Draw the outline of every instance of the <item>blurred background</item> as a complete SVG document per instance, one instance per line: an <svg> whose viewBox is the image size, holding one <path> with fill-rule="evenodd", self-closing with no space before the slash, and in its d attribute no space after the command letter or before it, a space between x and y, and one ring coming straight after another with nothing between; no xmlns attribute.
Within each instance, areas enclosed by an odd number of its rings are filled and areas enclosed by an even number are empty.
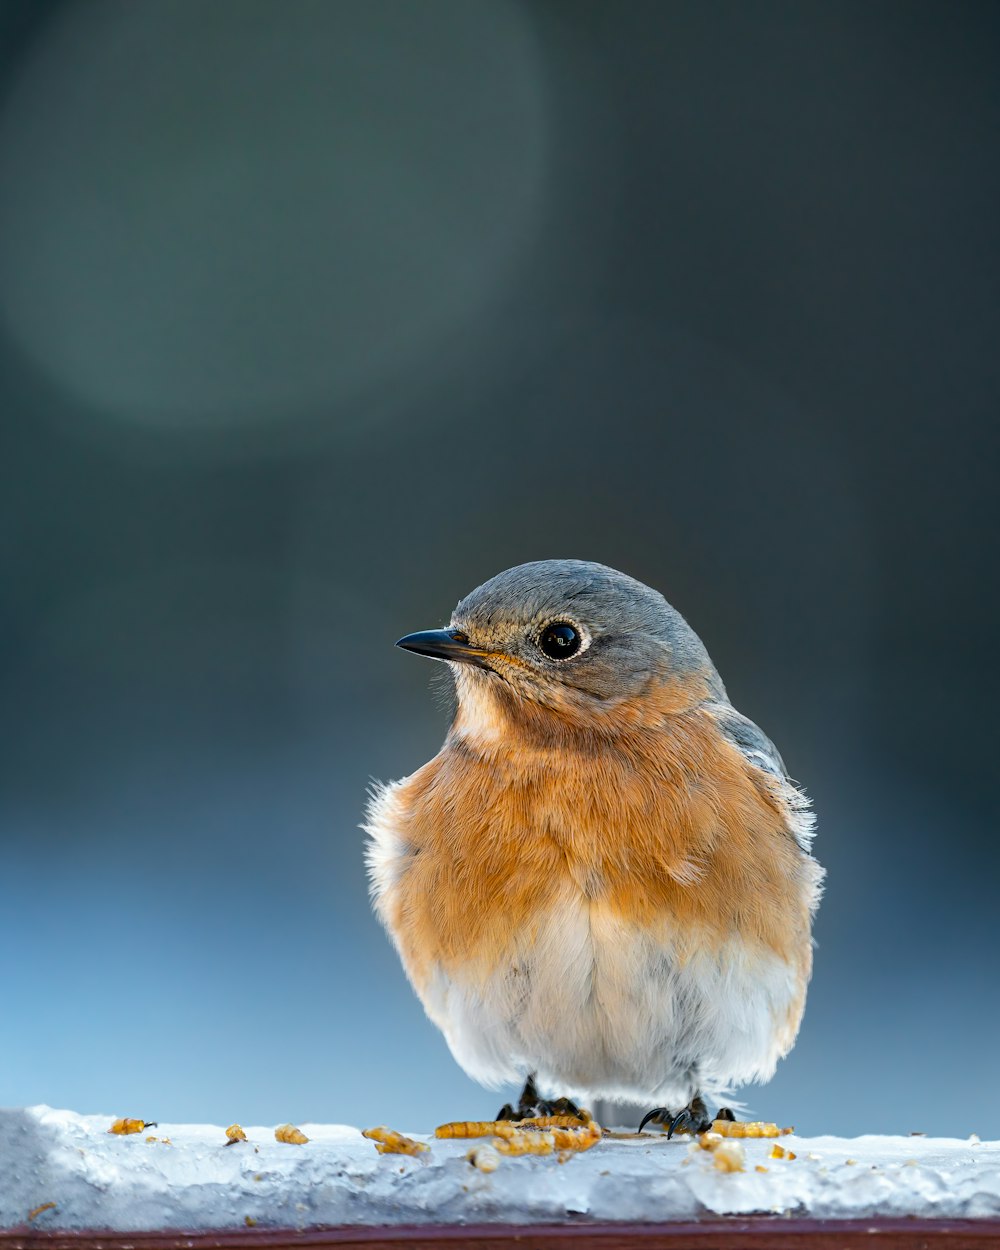
<svg viewBox="0 0 1000 1250"><path fill-rule="evenodd" d="M0 965L0 1101L173 1120L390 1122L406 1130L491 1114L505 1097L469 1082L422 1011L368 905L359 824L369 781L404 776L436 752L450 717L427 663L392 648L401 633L444 624L459 597L502 567L566 555L608 562L660 588L703 636L737 706L764 726L816 803L819 857L829 870L810 1003L797 1047L767 1088L743 1091L758 1114L813 1132L992 1132L1000 1113L995 698L1000 76L1000 8L986 3L505 0L212 0L7 0L0 9Z"/></svg>

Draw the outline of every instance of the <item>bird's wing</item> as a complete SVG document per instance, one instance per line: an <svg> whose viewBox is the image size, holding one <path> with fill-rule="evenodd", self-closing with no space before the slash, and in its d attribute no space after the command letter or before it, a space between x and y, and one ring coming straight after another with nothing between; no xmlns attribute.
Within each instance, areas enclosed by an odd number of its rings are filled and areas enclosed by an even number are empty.
<svg viewBox="0 0 1000 1250"><path fill-rule="evenodd" d="M808 797L792 780L781 756L774 744L756 724L727 703L711 705L708 709L723 735L743 756L755 768L766 774L776 782L778 791L787 809L788 829L802 850L809 852L813 835L815 822Z"/></svg>
<svg viewBox="0 0 1000 1250"><path fill-rule="evenodd" d="M747 760L757 767L781 780L789 780L789 774L780 754L774 744L756 724L728 704L714 704L710 710L726 739L738 748Z"/></svg>

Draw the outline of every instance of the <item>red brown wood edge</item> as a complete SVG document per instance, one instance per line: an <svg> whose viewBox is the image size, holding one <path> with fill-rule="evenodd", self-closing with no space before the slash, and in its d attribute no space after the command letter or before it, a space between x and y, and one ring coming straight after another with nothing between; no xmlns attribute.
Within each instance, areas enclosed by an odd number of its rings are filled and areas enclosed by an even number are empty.
<svg viewBox="0 0 1000 1250"><path fill-rule="evenodd" d="M530 1225L450 1225L342 1226L302 1231L254 1228L211 1232L50 1232L30 1227L0 1232L0 1250L327 1250L385 1250L400 1246L410 1250L432 1250L443 1245L452 1250L547 1250L552 1246L581 1244L599 1250L661 1250L838 1250L925 1250L999 1250L1000 1220L886 1219L820 1220L759 1216L720 1218L693 1222Z"/></svg>

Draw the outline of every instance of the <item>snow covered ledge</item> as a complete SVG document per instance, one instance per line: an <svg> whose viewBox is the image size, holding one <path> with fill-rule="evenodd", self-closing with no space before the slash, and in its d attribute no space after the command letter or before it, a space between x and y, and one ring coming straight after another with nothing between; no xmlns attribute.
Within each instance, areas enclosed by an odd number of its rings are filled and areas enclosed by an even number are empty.
<svg viewBox="0 0 1000 1250"><path fill-rule="evenodd" d="M442 1141L414 1133L431 1148L415 1156L379 1153L355 1127L302 1124L305 1145L276 1141L274 1126L244 1126L247 1140L228 1145L223 1127L163 1123L125 1137L108 1133L114 1116L88 1116L40 1107L0 1112L0 1226L9 1245L12 1234L55 1232L213 1232L255 1229L314 1230L333 1226L472 1225L572 1225L578 1238L608 1222L716 1221L718 1217L760 1215L813 1220L891 1218L996 1220L1000 1215L1000 1142L919 1137L781 1137L778 1144L795 1157L772 1158L773 1139L743 1141L742 1171L723 1171L714 1155L681 1138L607 1139L560 1162L556 1156L500 1158L493 1171L480 1171L466 1159L473 1141Z"/></svg>

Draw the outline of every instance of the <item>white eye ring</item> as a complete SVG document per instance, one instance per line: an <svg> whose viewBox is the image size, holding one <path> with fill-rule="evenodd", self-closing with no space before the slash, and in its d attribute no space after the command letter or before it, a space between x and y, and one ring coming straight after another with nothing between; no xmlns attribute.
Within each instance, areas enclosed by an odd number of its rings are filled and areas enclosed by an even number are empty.
<svg viewBox="0 0 1000 1250"><path fill-rule="evenodd" d="M534 639L535 644L545 657L560 664L579 656L589 647L591 640L589 632L571 619L563 617L554 617L542 625L537 632Z"/></svg>

